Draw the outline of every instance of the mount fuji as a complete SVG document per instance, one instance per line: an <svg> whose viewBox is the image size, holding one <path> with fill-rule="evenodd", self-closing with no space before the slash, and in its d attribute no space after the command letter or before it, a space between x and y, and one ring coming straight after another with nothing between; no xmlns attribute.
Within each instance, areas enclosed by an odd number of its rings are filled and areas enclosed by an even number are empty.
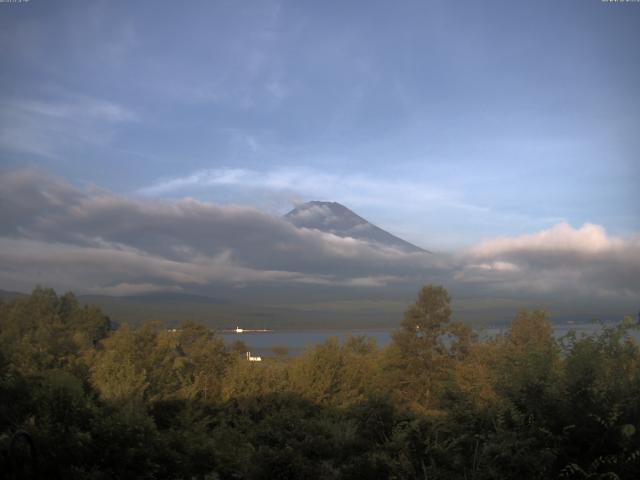
<svg viewBox="0 0 640 480"><path fill-rule="evenodd" d="M386 247L392 247L408 253L432 253L395 236L364 219L346 207L336 202L310 201L295 208L284 216L289 221L297 227L313 229L343 237L349 237Z"/></svg>

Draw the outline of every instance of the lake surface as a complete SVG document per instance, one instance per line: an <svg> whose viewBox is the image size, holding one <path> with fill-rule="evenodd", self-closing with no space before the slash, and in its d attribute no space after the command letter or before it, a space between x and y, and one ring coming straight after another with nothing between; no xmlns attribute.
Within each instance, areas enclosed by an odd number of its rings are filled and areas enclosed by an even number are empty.
<svg viewBox="0 0 640 480"><path fill-rule="evenodd" d="M380 347L390 343L392 330L388 329L368 329L364 330L309 330L273 331L261 333L221 333L225 343L232 343L236 341L242 341L247 345L252 353L264 356L272 355L271 348L281 346L288 347L290 355L297 355L307 347L323 343L331 337L336 337L342 344L348 336L365 336L374 338Z"/></svg>
<svg viewBox="0 0 640 480"><path fill-rule="evenodd" d="M342 344L348 336L364 336L374 338L378 346L384 346L390 343L392 334L395 329L356 329L352 330L290 330L272 331L256 333L252 332L239 333L227 332L220 334L225 342L229 344L238 341L244 342L253 354L264 356L273 356L272 347L287 347L290 355L298 355L306 348L323 343L331 337L336 337ZM560 324L554 325L554 335L559 338L565 335L570 331L574 331L578 334L591 334L602 330L602 325L595 323L578 323L576 324ZM496 328L475 329L482 338L488 338L504 332L506 327ZM637 330L632 333L635 338L640 340L640 332ZM606 327L617 325L614 323L607 323Z"/></svg>

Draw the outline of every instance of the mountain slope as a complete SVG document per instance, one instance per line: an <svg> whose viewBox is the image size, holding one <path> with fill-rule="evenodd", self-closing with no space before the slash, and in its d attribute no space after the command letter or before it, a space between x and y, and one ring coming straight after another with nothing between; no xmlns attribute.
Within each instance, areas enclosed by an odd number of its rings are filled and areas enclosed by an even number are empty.
<svg viewBox="0 0 640 480"><path fill-rule="evenodd" d="M397 248L407 252L414 252L431 253L391 234L364 219L346 207L336 202L311 201L297 207L285 215L285 218L298 227L314 229L344 237L350 237L378 244L384 246Z"/></svg>

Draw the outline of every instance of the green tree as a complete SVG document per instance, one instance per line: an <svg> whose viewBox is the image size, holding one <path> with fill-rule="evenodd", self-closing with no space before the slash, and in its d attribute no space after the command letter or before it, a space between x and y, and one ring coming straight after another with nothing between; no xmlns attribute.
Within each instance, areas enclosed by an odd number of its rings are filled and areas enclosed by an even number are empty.
<svg viewBox="0 0 640 480"><path fill-rule="evenodd" d="M102 348L96 357L91 368L92 383L103 400L121 405L133 403L141 406L146 390L150 387L147 378L147 373L136 357L142 353L137 350L136 340L137 332L132 328L126 325L119 329L110 337L103 342Z"/></svg>
<svg viewBox="0 0 640 480"><path fill-rule="evenodd" d="M560 355L560 348L553 335L553 328L545 311L529 311L523 310L517 314L505 336L500 339L501 349L495 367L498 374L498 388L505 399L512 402L525 412L535 414L539 417L545 417L544 408L552 411L556 406L557 397L561 394L560 379L562 365Z"/></svg>
<svg viewBox="0 0 640 480"><path fill-rule="evenodd" d="M224 342L205 326L190 322L184 322L180 328L177 341L177 345L182 367L180 373L182 382L181 393L183 398L191 399L198 398L205 401L219 400L222 390L222 381L225 373L231 361L231 356L225 349Z"/></svg>
<svg viewBox="0 0 640 480"><path fill-rule="evenodd" d="M449 293L441 286L428 285L422 288L415 303L406 310L400 329L393 336L393 342L389 352L390 374L405 397L415 408L428 409L434 406L438 384L442 380L450 350L452 339L448 337L451 312Z"/></svg>
<svg viewBox="0 0 640 480"><path fill-rule="evenodd" d="M30 296L4 303L0 308L0 346L15 367L24 374L35 374L40 371L55 368L74 370L76 375L84 378L83 356L86 351L94 348L98 341L106 337L110 329L109 319L96 307L81 306L72 292L58 297L54 290L40 287L36 287Z"/></svg>

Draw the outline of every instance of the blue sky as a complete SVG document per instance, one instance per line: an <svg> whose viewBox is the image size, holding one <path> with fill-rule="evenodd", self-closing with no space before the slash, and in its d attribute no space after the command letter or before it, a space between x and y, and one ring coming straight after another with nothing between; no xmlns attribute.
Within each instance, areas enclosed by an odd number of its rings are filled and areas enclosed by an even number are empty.
<svg viewBox="0 0 640 480"><path fill-rule="evenodd" d="M0 5L0 166L7 171L33 166L82 187L91 184L130 197L194 198L215 203L250 205L282 214L296 202L316 199L339 201L380 226L425 248L450 251L501 235L524 235L567 222L577 228L587 222L603 226L609 234L625 237L640 232L640 153L640 3L605 3L598 0L553 1L277 2L105 2L31 0L26 3Z"/></svg>

